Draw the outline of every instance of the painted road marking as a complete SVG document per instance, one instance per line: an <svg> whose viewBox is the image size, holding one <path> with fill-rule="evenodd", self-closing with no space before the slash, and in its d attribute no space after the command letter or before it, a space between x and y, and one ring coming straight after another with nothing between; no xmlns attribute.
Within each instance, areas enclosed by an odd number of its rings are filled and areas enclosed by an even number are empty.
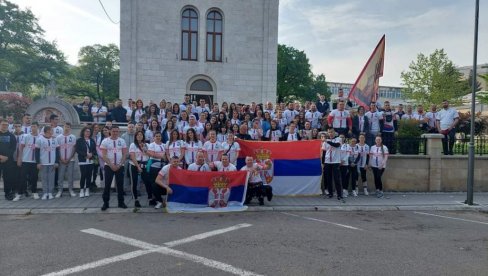
<svg viewBox="0 0 488 276"><path fill-rule="evenodd" d="M200 240L232 231L252 226L253 225L245 223L230 227L207 232L182 239L165 243L163 247L138 240L93 228L82 230L82 232L104 238L140 248L142 249L85 264L55 272L42 275L45 276L59 276L77 273L113 263L127 260L152 253L159 253L183 259L236 275L255 276L261 276L253 272L244 270L225 263L177 250L170 248L171 247Z"/></svg>
<svg viewBox="0 0 488 276"><path fill-rule="evenodd" d="M297 217L308 220L314 221L321 222L337 226L353 230L357 230L362 231L363 229L347 225L338 223L336 223L320 219L313 218L309 217L302 216L290 213L285 212L281 212L282 214L290 216Z"/></svg>
<svg viewBox="0 0 488 276"><path fill-rule="evenodd" d="M488 225L488 222L484 222L472 220L459 218L446 216L433 214L429 213L419 212L413 212L416 214L428 216L432 216L437 217L448 219L457 220L467 222L477 223L479 224Z"/></svg>

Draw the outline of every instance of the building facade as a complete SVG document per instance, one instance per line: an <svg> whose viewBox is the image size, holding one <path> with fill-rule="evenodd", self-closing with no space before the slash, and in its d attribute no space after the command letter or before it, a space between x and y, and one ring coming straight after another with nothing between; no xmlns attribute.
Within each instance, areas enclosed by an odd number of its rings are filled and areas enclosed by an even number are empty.
<svg viewBox="0 0 488 276"><path fill-rule="evenodd" d="M120 47L120 99L142 99L145 103L151 100L158 102L163 99L168 101L182 103L185 94L190 94L193 100L206 99L207 103L228 101L242 103L276 101L278 24L279 0L228 0L224 1L208 0L121 0Z"/></svg>
<svg viewBox="0 0 488 276"><path fill-rule="evenodd" d="M405 104L409 101L403 98L402 87L380 86L379 89L379 97L378 99L381 104L385 101L389 101L393 107L399 104ZM353 86L353 84L349 83L332 82L328 82L327 84L329 88L332 95L332 100L338 93L339 88L342 88L346 97L349 93Z"/></svg>

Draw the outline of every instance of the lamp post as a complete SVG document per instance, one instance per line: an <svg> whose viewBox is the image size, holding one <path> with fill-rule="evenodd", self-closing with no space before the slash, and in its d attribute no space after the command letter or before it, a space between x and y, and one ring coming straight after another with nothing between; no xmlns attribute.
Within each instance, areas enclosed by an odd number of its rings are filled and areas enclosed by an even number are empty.
<svg viewBox="0 0 488 276"><path fill-rule="evenodd" d="M474 41L473 66L472 90L471 101L471 113L470 136L470 140L468 148L469 159L468 164L467 192L466 204L473 205L473 197L474 175L474 132L475 128L474 124L475 120L475 109L476 93L477 59L478 35L479 11L479 0L476 0L475 9L475 18Z"/></svg>

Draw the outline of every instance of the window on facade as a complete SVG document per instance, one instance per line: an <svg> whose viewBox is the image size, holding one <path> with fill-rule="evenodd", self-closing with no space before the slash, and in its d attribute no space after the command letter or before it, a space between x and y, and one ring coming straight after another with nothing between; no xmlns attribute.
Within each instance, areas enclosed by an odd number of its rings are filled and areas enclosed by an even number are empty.
<svg viewBox="0 0 488 276"><path fill-rule="evenodd" d="M207 16L207 34L206 38L207 44L206 59L207 61L222 62L222 44L223 32L222 34L223 24L222 15L217 11L210 11Z"/></svg>
<svg viewBox="0 0 488 276"><path fill-rule="evenodd" d="M181 60L197 60L198 46L198 16L195 10L191 8L183 10L182 17L182 33L181 40L182 38L181 55Z"/></svg>

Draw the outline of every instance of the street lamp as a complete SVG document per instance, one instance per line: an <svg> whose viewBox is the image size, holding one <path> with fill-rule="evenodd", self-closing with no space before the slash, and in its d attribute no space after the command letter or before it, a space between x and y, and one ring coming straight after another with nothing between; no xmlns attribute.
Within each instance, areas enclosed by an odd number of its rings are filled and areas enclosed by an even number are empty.
<svg viewBox="0 0 488 276"><path fill-rule="evenodd" d="M473 205L473 197L474 175L474 148L475 112L476 90L476 77L472 77L472 90L471 113L470 136L470 140L468 148L468 155L469 153L468 162L468 167L467 190L467 195L466 204ZM479 6L479 0L476 0L475 9L475 18L474 41L473 66L473 76L477 76L477 56L478 40Z"/></svg>

